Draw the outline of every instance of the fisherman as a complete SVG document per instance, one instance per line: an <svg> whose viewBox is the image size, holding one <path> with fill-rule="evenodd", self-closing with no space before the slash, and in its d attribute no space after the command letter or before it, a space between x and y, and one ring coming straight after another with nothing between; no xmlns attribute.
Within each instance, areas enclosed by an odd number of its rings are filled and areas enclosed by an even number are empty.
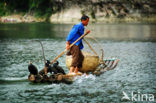
<svg viewBox="0 0 156 103"><path fill-rule="evenodd" d="M82 41L83 38L81 39L70 48L70 44L71 44L75 41L82 35L84 34L84 28L85 30L84 26L87 26L89 21L89 17L85 15L84 14L81 18L81 22L73 26L73 27L69 33L66 40L67 40L66 49L69 50L67 54L68 55L72 55L72 62L70 68L69 74L76 73L74 74L78 73L78 72L82 66L82 65L84 58L84 57L81 51L84 47ZM90 32L90 30L87 30L86 33L89 34Z"/></svg>

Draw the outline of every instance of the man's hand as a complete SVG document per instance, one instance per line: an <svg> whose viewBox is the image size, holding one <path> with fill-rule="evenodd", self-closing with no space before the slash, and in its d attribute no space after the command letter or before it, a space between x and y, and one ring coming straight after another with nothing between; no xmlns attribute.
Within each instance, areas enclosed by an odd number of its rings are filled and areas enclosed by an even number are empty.
<svg viewBox="0 0 156 103"><path fill-rule="evenodd" d="M69 40L66 45L66 49L69 50L70 49L70 45Z"/></svg>
<svg viewBox="0 0 156 103"><path fill-rule="evenodd" d="M90 32L90 30L87 30L86 33L89 34Z"/></svg>

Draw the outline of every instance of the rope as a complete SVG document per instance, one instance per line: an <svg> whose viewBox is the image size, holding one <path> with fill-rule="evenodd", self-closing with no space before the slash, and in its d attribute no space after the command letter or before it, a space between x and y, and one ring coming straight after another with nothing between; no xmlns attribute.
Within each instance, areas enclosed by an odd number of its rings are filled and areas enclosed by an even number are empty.
<svg viewBox="0 0 156 103"><path fill-rule="evenodd" d="M42 54L44 61L45 64L46 62L46 60L44 52L44 48L42 42L39 40L33 40L31 41L35 41L39 42L42 48Z"/></svg>
<svg viewBox="0 0 156 103"><path fill-rule="evenodd" d="M86 39L83 39L89 47L94 53L94 54L98 56L94 49L93 49L89 43Z"/></svg>
<svg viewBox="0 0 156 103"><path fill-rule="evenodd" d="M103 60L103 49L100 43L93 37L86 37L93 40L94 40L100 48L101 54L100 62L104 61Z"/></svg>

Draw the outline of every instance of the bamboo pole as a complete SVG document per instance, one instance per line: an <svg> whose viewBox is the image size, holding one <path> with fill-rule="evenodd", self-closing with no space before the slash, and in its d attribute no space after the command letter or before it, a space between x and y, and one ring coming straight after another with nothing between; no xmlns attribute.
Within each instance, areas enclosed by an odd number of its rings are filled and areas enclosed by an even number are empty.
<svg viewBox="0 0 156 103"><path fill-rule="evenodd" d="M92 47L86 39L83 39L89 47L94 53L94 54L98 56L94 49Z"/></svg>
<svg viewBox="0 0 156 103"><path fill-rule="evenodd" d="M64 50L64 51L59 54L56 58L52 60L50 64L52 64L65 53L67 52L67 49ZM87 32L81 36L74 42L70 45L70 48L82 38L87 35Z"/></svg>

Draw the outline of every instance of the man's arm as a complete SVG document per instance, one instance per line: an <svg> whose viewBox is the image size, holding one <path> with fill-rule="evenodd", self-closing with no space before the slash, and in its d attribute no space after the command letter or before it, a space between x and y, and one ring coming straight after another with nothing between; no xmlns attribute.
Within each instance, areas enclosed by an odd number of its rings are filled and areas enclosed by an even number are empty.
<svg viewBox="0 0 156 103"><path fill-rule="evenodd" d="M66 48L68 51L70 48L70 43L71 42L67 41Z"/></svg>
<svg viewBox="0 0 156 103"><path fill-rule="evenodd" d="M70 43L71 42L67 41L66 48L68 51L70 48ZM86 35L90 33L90 30L87 30L86 33ZM83 44L82 43L82 45L83 45Z"/></svg>
<svg viewBox="0 0 156 103"><path fill-rule="evenodd" d="M82 36L84 33L84 28L80 27L79 30L79 32ZM86 33L89 34L90 32L90 30L86 30Z"/></svg>
<svg viewBox="0 0 156 103"><path fill-rule="evenodd" d="M66 49L69 50L70 48L70 42L69 41L73 39L75 35L78 31L78 27L74 25L68 36L66 40L67 40Z"/></svg>
<svg viewBox="0 0 156 103"><path fill-rule="evenodd" d="M74 26L70 32L69 33L66 40L68 41L72 40L75 35L78 31L78 27L74 25Z"/></svg>

